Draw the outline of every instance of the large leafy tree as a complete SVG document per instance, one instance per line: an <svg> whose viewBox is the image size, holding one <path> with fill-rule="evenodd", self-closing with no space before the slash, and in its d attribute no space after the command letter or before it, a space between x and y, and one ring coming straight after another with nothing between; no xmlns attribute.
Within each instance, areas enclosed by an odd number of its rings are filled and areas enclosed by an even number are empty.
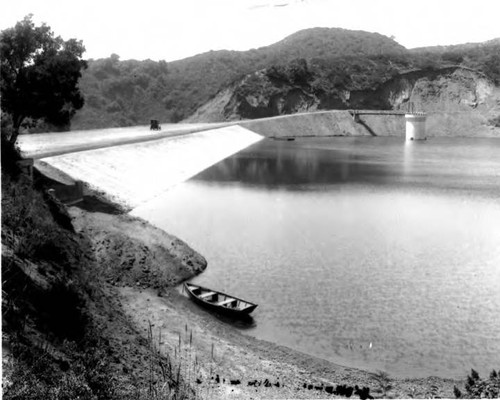
<svg viewBox="0 0 500 400"><path fill-rule="evenodd" d="M81 76L81 70L87 67L86 61L81 58L85 50L81 41L73 39L64 42L60 36L55 37L50 27L45 24L36 27L32 20L32 15L28 15L12 28L5 29L0 33L1 85L1 105L2 111L10 115L12 122L12 133L8 139L12 145L16 142L20 127L27 118L34 120L42 119L47 122L56 126L68 126L74 113L83 106L84 100L78 88L78 81Z"/></svg>

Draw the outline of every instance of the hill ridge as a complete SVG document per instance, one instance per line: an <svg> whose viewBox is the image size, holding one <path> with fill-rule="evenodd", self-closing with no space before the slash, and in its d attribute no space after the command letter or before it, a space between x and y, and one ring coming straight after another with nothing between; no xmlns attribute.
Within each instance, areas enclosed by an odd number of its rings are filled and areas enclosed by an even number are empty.
<svg viewBox="0 0 500 400"><path fill-rule="evenodd" d="M184 120L224 89L239 82L248 75L263 70L276 72L297 69L299 79L305 62L310 75L306 78L311 80L325 92L366 89L375 89L377 85L409 69L439 68L444 63L461 65L481 70L488 49L498 46L494 43L480 48L467 49L467 52L482 52L479 57L463 57L454 50L446 60L441 52L416 52L408 50L392 39L380 34L346 29L317 27L298 31L271 45L245 51L225 50L211 51L169 63L149 60L142 61L130 60L122 61L115 55L105 59L91 60L79 84L86 101L84 108L77 113L72 122L72 129L85 129L130 126L148 124L150 119L157 119L164 123ZM500 79L498 68L492 59L484 72ZM471 65L471 61L479 60L478 65ZM327 106L333 109L337 105L333 103ZM51 130L42 125L39 130ZM279 79L275 79L275 83L279 84Z"/></svg>

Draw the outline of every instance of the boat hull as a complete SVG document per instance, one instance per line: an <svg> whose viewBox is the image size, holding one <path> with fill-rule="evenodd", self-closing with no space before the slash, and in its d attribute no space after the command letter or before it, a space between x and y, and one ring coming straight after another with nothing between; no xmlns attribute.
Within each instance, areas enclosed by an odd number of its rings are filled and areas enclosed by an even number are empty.
<svg viewBox="0 0 500 400"><path fill-rule="evenodd" d="M226 294L221 292L215 292L201 286L185 283L184 286L191 299L197 304L210 310L227 316L236 317L246 317L257 308L257 305ZM244 303L245 306L241 308L232 308L228 306L220 305L216 302L207 300L200 296L200 293L196 293L197 289L202 294L213 293L213 297L221 297L225 298L227 303L231 300L237 303Z"/></svg>

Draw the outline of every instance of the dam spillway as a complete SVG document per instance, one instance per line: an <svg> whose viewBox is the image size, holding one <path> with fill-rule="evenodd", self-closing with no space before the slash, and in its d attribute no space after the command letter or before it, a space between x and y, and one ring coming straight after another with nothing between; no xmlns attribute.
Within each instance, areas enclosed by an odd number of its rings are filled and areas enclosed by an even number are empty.
<svg viewBox="0 0 500 400"><path fill-rule="evenodd" d="M221 128L192 133L185 135L138 143L121 145L48 157L40 160L68 175L73 179L84 181L92 188L102 192L112 200L133 208L159 195L174 186L188 179L212 165L262 139L262 136L242 127L234 125Z"/></svg>

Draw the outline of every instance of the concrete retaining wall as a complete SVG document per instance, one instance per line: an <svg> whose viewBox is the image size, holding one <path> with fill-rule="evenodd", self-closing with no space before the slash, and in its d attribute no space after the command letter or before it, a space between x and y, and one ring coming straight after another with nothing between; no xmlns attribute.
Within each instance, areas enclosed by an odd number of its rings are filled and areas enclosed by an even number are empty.
<svg viewBox="0 0 500 400"><path fill-rule="evenodd" d="M239 125L267 137L283 137L292 136L296 137L317 136L392 136L405 137L405 122L404 115L391 115L385 114L369 115L359 114L359 122L355 122L349 111L326 111L321 112L297 114L254 120L240 122Z"/></svg>

